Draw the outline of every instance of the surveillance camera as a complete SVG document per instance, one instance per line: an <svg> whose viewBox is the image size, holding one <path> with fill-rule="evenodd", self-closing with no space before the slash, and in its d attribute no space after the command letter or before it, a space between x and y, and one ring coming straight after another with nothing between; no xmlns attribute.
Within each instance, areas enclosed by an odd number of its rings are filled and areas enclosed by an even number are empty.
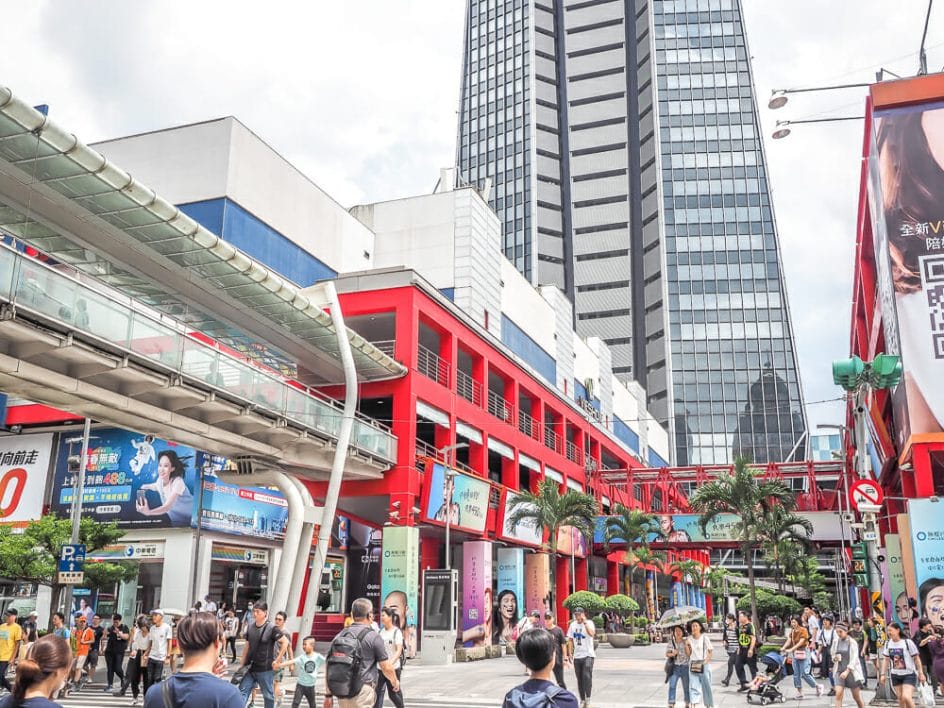
<svg viewBox="0 0 944 708"><path fill-rule="evenodd" d="M877 562L881 563L885 562L886 558L884 554L878 554L876 558Z"/></svg>
<svg viewBox="0 0 944 708"><path fill-rule="evenodd" d="M412 513L415 515L419 515L421 513L421 509L418 507L413 507L412 509Z"/></svg>
<svg viewBox="0 0 944 708"><path fill-rule="evenodd" d="M16 424L9 427L9 432L15 435L21 434L23 430L23 426L19 424Z"/></svg>

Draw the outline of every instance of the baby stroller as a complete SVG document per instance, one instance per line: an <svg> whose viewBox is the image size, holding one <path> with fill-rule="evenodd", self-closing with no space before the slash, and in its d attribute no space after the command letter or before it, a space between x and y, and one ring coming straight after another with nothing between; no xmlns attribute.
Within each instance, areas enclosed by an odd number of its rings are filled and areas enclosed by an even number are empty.
<svg viewBox="0 0 944 708"><path fill-rule="evenodd" d="M765 674L758 674L755 678L746 694L748 703L754 703L755 699L762 705L767 705L775 702L784 703L786 699L777 686L780 682L791 671L785 659L779 652L769 652L760 659L765 668Z"/></svg>

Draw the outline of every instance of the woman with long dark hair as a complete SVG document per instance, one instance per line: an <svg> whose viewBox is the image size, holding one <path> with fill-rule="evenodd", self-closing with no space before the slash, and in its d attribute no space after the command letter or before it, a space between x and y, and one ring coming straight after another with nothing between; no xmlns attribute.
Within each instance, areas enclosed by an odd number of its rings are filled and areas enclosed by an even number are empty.
<svg viewBox="0 0 944 708"><path fill-rule="evenodd" d="M494 622L493 644L506 644L514 641L517 637L517 627L519 619L518 612L518 600L515 592L509 589L504 589L498 595L496 604L497 608L495 614L498 620Z"/></svg>
<svg viewBox="0 0 944 708"><path fill-rule="evenodd" d="M72 667L72 652L66 639L55 635L47 635L40 638L31 646L26 658L19 662L12 693L0 702L0 708L60 708L60 704L53 702L52 698L64 685Z"/></svg>
<svg viewBox="0 0 944 708"><path fill-rule="evenodd" d="M387 655L393 667L399 682L402 671L402 660L404 645L403 635L399 625L399 617L395 610L385 606L381 611L381 620L382 626L380 635L384 642L387 650ZM404 708L404 702L402 694L402 684L400 691L395 691L387 678L380 671L374 708L379 708L383 706L385 692L389 692L391 700L397 708Z"/></svg>
<svg viewBox="0 0 944 708"><path fill-rule="evenodd" d="M164 450L158 454L158 476L155 482L142 485L138 491L152 490L159 493L161 504L151 510L145 495L139 495L136 504L137 511L146 516L166 514L173 526L184 526L190 524L193 511L193 496L184 479L186 468L183 460L172 450Z"/></svg>

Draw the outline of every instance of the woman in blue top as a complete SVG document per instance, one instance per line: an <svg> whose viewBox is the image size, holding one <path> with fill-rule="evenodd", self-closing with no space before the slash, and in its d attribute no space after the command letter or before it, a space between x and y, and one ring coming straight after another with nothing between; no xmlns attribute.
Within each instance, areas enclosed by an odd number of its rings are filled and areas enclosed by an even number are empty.
<svg viewBox="0 0 944 708"><path fill-rule="evenodd" d="M62 688L71 670L73 657L68 641L59 635L51 634L39 638L31 647L25 659L19 662L17 669L13 692L0 702L0 708L62 708L50 699Z"/></svg>

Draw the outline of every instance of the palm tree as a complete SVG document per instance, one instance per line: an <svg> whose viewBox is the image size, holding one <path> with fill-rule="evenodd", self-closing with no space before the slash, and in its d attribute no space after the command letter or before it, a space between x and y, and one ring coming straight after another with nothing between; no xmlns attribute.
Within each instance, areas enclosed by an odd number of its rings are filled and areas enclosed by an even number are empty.
<svg viewBox="0 0 944 708"><path fill-rule="evenodd" d="M775 577L779 590L783 592L783 580L781 571L783 566L782 556L794 553L797 545L808 547L813 528L812 523L806 518L797 514L792 511L792 504L781 503L773 506L768 514L764 517L758 530L762 547L766 556L772 563L775 573Z"/></svg>
<svg viewBox="0 0 944 708"><path fill-rule="evenodd" d="M695 490L689 501L691 508L701 515L700 524L704 532L709 523L721 514L734 514L739 519L731 528L747 566L753 626L758 627L755 576L753 562L753 551L759 546L764 522L776 505L784 504L791 510L796 498L785 483L779 480L764 480L751 470L746 459L738 457L730 473L712 480Z"/></svg>
<svg viewBox="0 0 944 708"><path fill-rule="evenodd" d="M634 567L638 567L644 571L647 567L651 567L655 569L653 591L653 603L652 614L654 615L658 608L656 607L655 600L658 596L658 583L657 585L658 572L664 572L666 555L662 552L653 551L648 545L635 549L634 554L635 560ZM653 616L651 619L655 620L657 617Z"/></svg>
<svg viewBox="0 0 944 708"><path fill-rule="evenodd" d="M687 577L691 584L699 588L702 585L704 577L704 566L699 562L693 559L684 558L673 562L668 565L666 569L667 574L672 575L678 575L682 582L686 582Z"/></svg>
<svg viewBox="0 0 944 708"><path fill-rule="evenodd" d="M617 504L614 509L615 514L606 518L604 529L604 544L608 552L611 543L618 540L624 542L626 546L624 562L630 569L630 576L631 586L635 581L637 551L649 548L650 537L662 538L664 535L656 515L636 509L630 509L621 504Z"/></svg>
<svg viewBox="0 0 944 708"><path fill-rule="evenodd" d="M539 482L537 492L521 491L517 493L509 508L507 524L513 527L523 523L533 524L534 528L543 529L545 533L542 550L550 554L550 595L551 609L555 608L556 570L555 558L558 546L558 531L563 527L569 526L578 529L586 539L592 539L597 516L599 512L597 502L592 496L569 489L562 495L557 483L553 479L545 478Z"/></svg>
<svg viewBox="0 0 944 708"><path fill-rule="evenodd" d="M706 591L713 599L720 595L723 599L726 595L727 585L728 578L742 577L741 575L721 566L714 566L706 568L703 579L706 585ZM726 611L722 602L722 613Z"/></svg>

